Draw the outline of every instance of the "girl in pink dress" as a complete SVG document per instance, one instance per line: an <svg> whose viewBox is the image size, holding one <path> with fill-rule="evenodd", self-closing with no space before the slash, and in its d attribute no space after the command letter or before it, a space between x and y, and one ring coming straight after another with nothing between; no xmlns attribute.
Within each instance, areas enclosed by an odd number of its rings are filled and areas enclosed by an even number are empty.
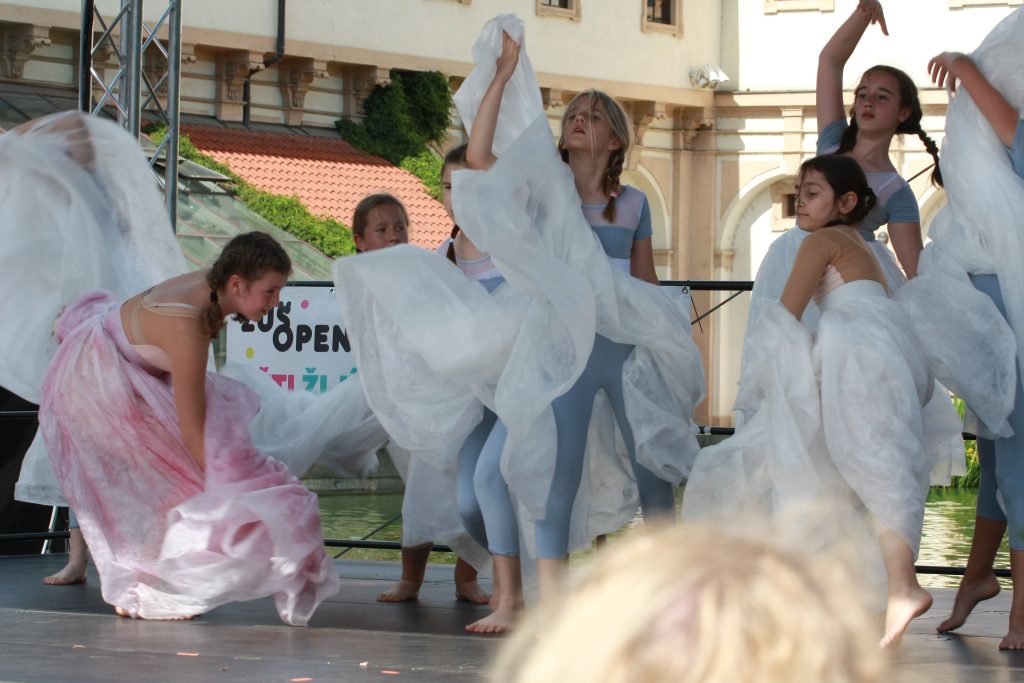
<svg viewBox="0 0 1024 683"><path fill-rule="evenodd" d="M260 406L256 394L240 383L206 372L210 341L229 313L255 319L275 304L292 265L282 248L268 235L250 232L230 242L212 269L179 276L186 268L138 143L112 123L69 112L30 122L0 137L0 203L7 219L0 226L5 248L0 260L0 272L19 283L19 296L4 298L0 314L19 323L0 329L0 384L40 404L40 436L22 470L19 498L50 504L71 503L100 575L103 597L123 615L151 619L189 618L226 602L274 595L282 620L303 625L321 601L337 590L338 580L323 547L316 499L283 466L254 447L248 424Z"/></svg>
<svg viewBox="0 0 1024 683"><path fill-rule="evenodd" d="M228 314L256 320L277 304L292 264L281 246L267 234L255 232L234 237L211 268L171 278L121 303L105 292L88 293L72 303L56 323L59 346L44 382L39 422L63 493L76 512L100 576L103 596L123 616L157 619L189 618L226 602L274 595L280 617L289 624L304 625L322 600L337 591L339 581L324 550L316 497L291 476L285 466L255 449L247 425L260 407L256 395L240 383L206 371L208 348Z"/></svg>

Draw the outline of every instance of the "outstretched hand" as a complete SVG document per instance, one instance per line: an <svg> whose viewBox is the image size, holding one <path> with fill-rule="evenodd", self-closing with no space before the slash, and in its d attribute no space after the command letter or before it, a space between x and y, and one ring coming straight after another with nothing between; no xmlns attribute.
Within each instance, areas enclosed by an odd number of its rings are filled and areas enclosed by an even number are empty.
<svg viewBox="0 0 1024 683"><path fill-rule="evenodd" d="M937 86L941 87L945 86L950 93L954 93L956 89L958 77L956 72L955 63L959 58L970 59L962 53L956 52L944 52L932 58L928 64L928 71L932 80Z"/></svg>
<svg viewBox="0 0 1024 683"><path fill-rule="evenodd" d="M502 50L496 62L496 74L495 78L507 81L512 77L519 59L520 46L507 32L503 32L502 46Z"/></svg>
<svg viewBox="0 0 1024 683"><path fill-rule="evenodd" d="M878 0L860 0L858 6L858 10L866 13L869 19L871 24L877 23L885 36L889 35L882 7Z"/></svg>

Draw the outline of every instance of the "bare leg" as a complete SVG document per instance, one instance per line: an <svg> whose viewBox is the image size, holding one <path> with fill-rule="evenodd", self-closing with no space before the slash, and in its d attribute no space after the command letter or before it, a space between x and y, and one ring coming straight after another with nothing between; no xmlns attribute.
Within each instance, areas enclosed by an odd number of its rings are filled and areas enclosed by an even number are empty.
<svg viewBox="0 0 1024 683"><path fill-rule="evenodd" d="M559 592L562 581L566 570L568 566L568 556L557 559L550 559L538 558L537 562L538 578L540 598L543 602L554 598Z"/></svg>
<svg viewBox="0 0 1024 683"><path fill-rule="evenodd" d="M1010 554L1013 589L1013 594L1009 619L1009 629L1007 634L1001 642L998 648L1018 650L1024 649L1024 550L1016 550L1011 548Z"/></svg>
<svg viewBox="0 0 1024 683"><path fill-rule="evenodd" d="M417 546L401 548L402 577L391 590L380 593L377 597L377 601L384 602L403 602L417 599L419 590L424 580L426 568L431 550L431 544L425 544Z"/></svg>
<svg viewBox="0 0 1024 683"><path fill-rule="evenodd" d="M456 596L456 600L478 604L488 604L492 597L486 593L478 583L476 569L462 558L458 558L454 570L454 577Z"/></svg>
<svg viewBox="0 0 1024 683"><path fill-rule="evenodd" d="M524 606L521 569L519 556L493 555L495 579L495 598L492 602L493 612L489 615L464 627L467 632L487 634L505 633L511 630Z"/></svg>
<svg viewBox="0 0 1024 683"><path fill-rule="evenodd" d="M1007 527L1007 522L977 516L969 556L950 616L937 627L937 632L943 633L957 629L961 626L978 603L996 596L1000 591L1000 585L992 569L995 557Z"/></svg>
<svg viewBox="0 0 1024 683"><path fill-rule="evenodd" d="M43 579L43 583L47 585L72 585L85 583L87 579L87 569L89 557L89 549L79 528L70 529L69 550L69 558L65 567L58 572Z"/></svg>
<svg viewBox="0 0 1024 683"><path fill-rule="evenodd" d="M879 537L888 577L888 598L885 622L885 632L879 646L885 647L898 644L910 621L928 610L932 603L932 596L920 586L917 580L912 551L908 544L894 531L886 530Z"/></svg>

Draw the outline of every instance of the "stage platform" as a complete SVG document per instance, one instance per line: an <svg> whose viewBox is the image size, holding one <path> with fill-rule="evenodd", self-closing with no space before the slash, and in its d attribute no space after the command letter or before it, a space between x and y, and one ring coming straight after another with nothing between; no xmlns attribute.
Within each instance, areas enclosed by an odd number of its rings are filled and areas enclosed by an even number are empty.
<svg viewBox="0 0 1024 683"><path fill-rule="evenodd" d="M219 683L393 680L424 681L483 681L501 638L467 635L461 627L486 613L486 608L455 602L450 565L431 565L419 601L397 605L376 603L375 596L399 576L399 565L387 562L335 561L342 580L342 592L323 604L307 628L288 627L278 620L271 599L225 605L191 622L144 622L120 618L101 600L96 573L91 569L87 585L51 588L40 583L41 577L63 567L64 555L0 557L0 681L24 683L70 681L85 683L115 681L215 682ZM932 589L937 603L929 613L914 622L893 659L897 669L888 680L909 683L996 683L1024 681L1024 653L998 652L997 644L1005 632L1010 601L1008 591L980 606L959 635L939 636L932 631L952 606L953 589Z"/></svg>

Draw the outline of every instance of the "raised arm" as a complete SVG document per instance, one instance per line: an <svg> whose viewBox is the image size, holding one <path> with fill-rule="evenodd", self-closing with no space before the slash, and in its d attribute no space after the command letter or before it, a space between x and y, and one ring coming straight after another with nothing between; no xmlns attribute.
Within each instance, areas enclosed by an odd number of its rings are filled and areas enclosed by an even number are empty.
<svg viewBox="0 0 1024 683"><path fill-rule="evenodd" d="M1018 113L1006 100L1002 95L984 76L970 57L961 53L953 52L945 52L931 59L928 65L928 70L934 83L940 87L947 84L951 93L956 91L957 81L966 89L1001 141L1008 147L1012 145L1018 122Z"/></svg>
<svg viewBox="0 0 1024 683"><path fill-rule="evenodd" d="M780 299L781 303L799 320L819 285L831 260L830 243L824 238L817 239L812 235L805 239L799 250L789 277Z"/></svg>
<svg viewBox="0 0 1024 683"><path fill-rule="evenodd" d="M816 89L816 103L818 127L818 133L827 125L846 116L843 98L843 72L845 66L868 26L874 23L879 24L883 34L888 35L882 7L877 0L861 0L851 16L843 23L822 50L819 56Z"/></svg>
<svg viewBox="0 0 1024 683"><path fill-rule="evenodd" d="M466 157L469 167L475 169L487 169L497 160L492 151L494 138L501 102L505 87L512 76L518 62L520 46L507 33L503 33L502 50L496 63L496 71L494 79L483 97L469 138Z"/></svg>
<svg viewBox="0 0 1024 683"><path fill-rule="evenodd" d="M201 468L205 469L204 437L205 431L206 402L205 397L206 368L209 340L192 329L184 329L163 336L154 342L166 352L170 358L173 391L182 439L188 451ZM182 317L183 324L194 323L193 319Z"/></svg>

